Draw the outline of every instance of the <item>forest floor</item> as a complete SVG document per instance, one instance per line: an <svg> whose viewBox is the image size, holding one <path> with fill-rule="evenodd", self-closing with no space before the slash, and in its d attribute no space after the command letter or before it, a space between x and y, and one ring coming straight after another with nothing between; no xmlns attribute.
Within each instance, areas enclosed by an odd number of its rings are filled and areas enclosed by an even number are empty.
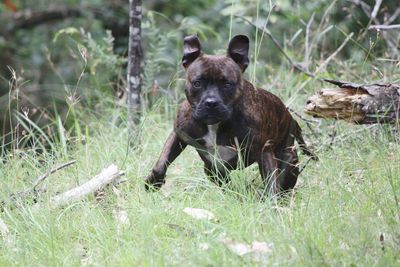
<svg viewBox="0 0 400 267"><path fill-rule="evenodd" d="M155 162L172 127L171 115L162 115L156 108L143 117L141 128L131 141L134 145L127 149L128 136L125 124L118 125L109 119L114 112L105 112L102 118L91 122L83 142L70 142L65 145L55 144L52 154L37 154L29 150L16 151L0 162L0 195L4 209L0 216L7 228L3 225L0 243L0 266L247 266L277 265L283 266L400 266L400 143L394 126L382 125L358 126L340 122L325 122L313 125L315 137L302 120L294 116L302 125L307 140L320 157L318 162L311 161L300 176L295 190L283 201L260 200L257 193L263 185L256 165L232 173L232 182L223 188L215 186L204 176L202 163L193 148L187 148L168 170L167 183L160 192L149 193L144 190L144 179ZM82 184L113 162L124 172L127 181L114 188L109 187L99 194L57 209L51 205L50 196ZM51 175L40 185L46 187L46 192L41 195L38 203L19 203L9 198L10 194L32 187L32 182L49 168L76 158L77 163ZM203 209L212 213L214 218L197 219L187 208ZM295 111L304 108L304 98L294 103ZM292 83L293 88L299 87L303 80L299 79ZM309 159L301 155L301 165ZM277 93L287 101L287 95Z"/></svg>

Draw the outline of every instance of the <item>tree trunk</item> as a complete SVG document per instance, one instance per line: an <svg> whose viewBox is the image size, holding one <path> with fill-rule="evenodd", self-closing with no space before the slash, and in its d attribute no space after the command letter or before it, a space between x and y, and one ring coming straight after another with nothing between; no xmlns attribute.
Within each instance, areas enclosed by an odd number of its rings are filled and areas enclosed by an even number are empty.
<svg viewBox="0 0 400 267"><path fill-rule="evenodd" d="M400 121L400 84L379 84L363 85L330 80L324 80L338 86L338 88L329 88L323 89L308 99L305 113L315 117L326 118L331 118L343 120L354 123L361 124L386 123L394 123Z"/></svg>
<svg viewBox="0 0 400 267"><path fill-rule="evenodd" d="M142 7L141 0L129 0L130 7L129 18L129 43L128 60L127 83L128 87L127 92L128 118L128 122L131 126L138 121L140 108L141 77L140 75L141 71L142 54L141 41L141 29Z"/></svg>

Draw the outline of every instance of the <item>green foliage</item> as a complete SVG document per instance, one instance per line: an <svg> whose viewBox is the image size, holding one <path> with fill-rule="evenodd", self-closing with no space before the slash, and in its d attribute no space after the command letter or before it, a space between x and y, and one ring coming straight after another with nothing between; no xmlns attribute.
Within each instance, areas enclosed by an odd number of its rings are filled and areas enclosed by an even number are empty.
<svg viewBox="0 0 400 267"><path fill-rule="evenodd" d="M394 36L365 31L369 19L362 9L344 0L332 1L302 1L298 0L266 1L253 0L197 1L143 1L145 12L143 19L143 106L141 124L132 132L127 131L124 98L115 100L125 88L125 75L127 38L122 34L113 36L105 27L110 21L118 25L127 21L127 3L122 1L14 1L20 9L43 10L53 3L82 8L85 16L48 23L29 29L19 29L12 33L0 28L0 121L1 133L0 188L1 218L9 228L10 243L0 235L0 266L22 265L179 266L237 266L294 265L399 266L400 224L399 184L400 169L398 125L359 126L322 120L312 126L313 134L303 125L307 141L319 155L320 162L309 164L300 176L295 192L279 202L269 199L261 201L259 195L263 185L256 166L233 172L231 183L222 189L209 182L203 173L201 162L193 149L188 148L168 170L166 186L158 193L144 192L143 180L158 156L166 137L171 130L178 103L184 98L182 82L183 74L180 64L183 36L190 34L199 34L205 53L224 53L230 37L235 34L247 34L251 40L251 63L245 75L254 80L255 84L280 96L288 106L300 113L308 96L325 85L294 70L267 36L242 19L247 19L262 28L266 26L292 60L312 72L327 64L316 75L357 82L400 82L398 59L386 42ZM116 188L105 188L103 197L90 197L59 209L50 208L49 197L85 182L112 162L126 172L127 181ZM39 198L39 203L15 201L9 194L30 188L34 179L59 163L72 159L78 160L76 165L55 173L42 184L46 191ZM256 261L251 255L237 256L218 240L225 236L246 244L256 241L263 241L273 245L266 262ZM203 208L211 211L217 216L217 221L196 221L182 212L185 207ZM381 21L397 9L397 1L384 1L377 18ZM335 57L328 59L352 31L355 35ZM125 211L131 224L122 226L116 215L121 210ZM0 24L11 13L0 13ZM376 1L365 0L372 8ZM99 20L99 13L109 19ZM301 157L301 165L308 159Z"/></svg>
<svg viewBox="0 0 400 267"><path fill-rule="evenodd" d="M59 30L54 36L53 41L54 43L61 42L66 46L56 48L61 49L66 49L70 51L72 57L81 61L81 66L82 72L80 76L88 74L88 84L83 85L77 84L77 86L92 87L97 90L93 90L85 96L96 95L100 89L100 91L110 91L108 84L111 80L116 78L121 73L122 67L126 62L126 59L114 53L114 39L110 31L106 31L102 36L97 36L97 38L93 38L91 32L85 32L83 29L79 30L73 27L70 27ZM63 40L58 40L64 36Z"/></svg>

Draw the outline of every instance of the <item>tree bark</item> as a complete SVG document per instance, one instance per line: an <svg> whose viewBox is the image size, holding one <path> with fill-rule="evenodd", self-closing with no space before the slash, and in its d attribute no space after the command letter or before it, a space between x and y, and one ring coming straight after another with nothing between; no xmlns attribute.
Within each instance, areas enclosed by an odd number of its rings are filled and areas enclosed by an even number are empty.
<svg viewBox="0 0 400 267"><path fill-rule="evenodd" d="M14 25L10 24L11 28L10 30L21 29L27 29L46 23L59 20L63 20L67 18L80 17L83 13L77 8L71 8L64 6L53 6L46 10L34 10L36 11L28 10L24 10L13 14L12 18L13 18Z"/></svg>
<svg viewBox="0 0 400 267"><path fill-rule="evenodd" d="M94 6L86 6L82 8L70 7L62 5L52 6L45 10L21 10L3 18L10 20L8 24L0 30L0 33L9 35L20 29L29 29L48 23L60 21L71 18L85 16L83 9L87 12L93 13L94 17L102 22L105 28L111 30L112 34L114 38L128 36L128 18L122 25L116 21L111 19L102 12L97 10ZM112 6L107 6L103 9L112 9Z"/></svg>
<svg viewBox="0 0 400 267"><path fill-rule="evenodd" d="M337 119L359 124L388 123L395 123L400 121L400 84L379 84L363 85L330 80L324 80L338 86L338 88L326 88L321 90L309 98L305 110L306 113L315 117Z"/></svg>
<svg viewBox="0 0 400 267"><path fill-rule="evenodd" d="M142 5L141 0L129 0L130 7L129 18L129 41L128 60L127 83L128 86L127 91L128 118L128 122L131 126L138 121L140 108L141 79L141 63L142 59L141 36Z"/></svg>

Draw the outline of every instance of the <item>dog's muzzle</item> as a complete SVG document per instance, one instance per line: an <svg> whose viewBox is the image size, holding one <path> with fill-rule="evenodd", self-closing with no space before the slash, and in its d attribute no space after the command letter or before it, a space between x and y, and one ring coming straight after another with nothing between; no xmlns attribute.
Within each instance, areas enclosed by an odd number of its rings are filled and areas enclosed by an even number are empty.
<svg viewBox="0 0 400 267"><path fill-rule="evenodd" d="M196 120L205 122L207 125L216 123L227 120L230 118L233 109L229 107L216 98L211 98L209 97L200 102L195 109L192 117Z"/></svg>

